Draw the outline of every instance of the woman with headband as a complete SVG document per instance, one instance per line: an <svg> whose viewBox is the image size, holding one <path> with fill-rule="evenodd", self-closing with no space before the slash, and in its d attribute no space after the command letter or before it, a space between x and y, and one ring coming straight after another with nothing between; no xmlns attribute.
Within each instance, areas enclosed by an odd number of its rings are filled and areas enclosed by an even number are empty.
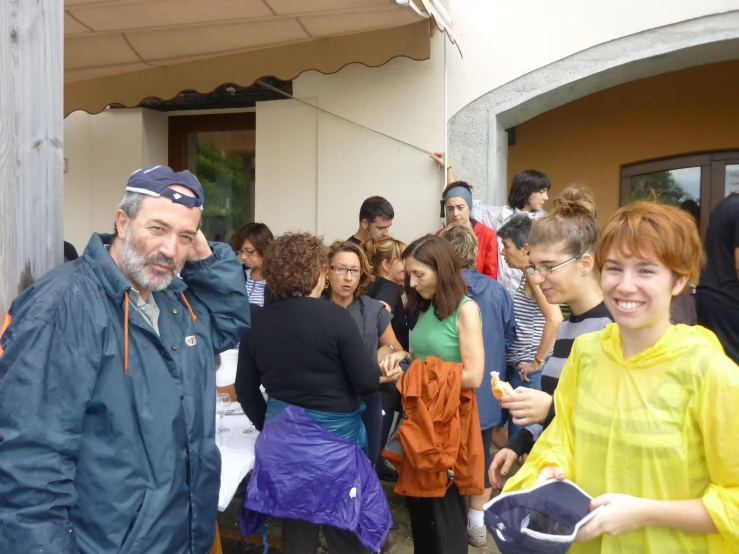
<svg viewBox="0 0 739 554"><path fill-rule="evenodd" d="M449 184L442 193L443 203L443 215L446 215L448 224L456 223L465 226L474 232L478 240L478 254L475 268L478 272L497 280L498 272L498 241L495 231L471 218L472 197L471 186L463 181L457 181ZM438 231L438 236L443 229Z"/></svg>

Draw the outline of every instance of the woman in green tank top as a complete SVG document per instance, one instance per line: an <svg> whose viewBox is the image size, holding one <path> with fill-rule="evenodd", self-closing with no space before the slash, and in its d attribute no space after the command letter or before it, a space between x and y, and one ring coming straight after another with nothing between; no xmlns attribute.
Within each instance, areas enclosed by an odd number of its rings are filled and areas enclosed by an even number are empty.
<svg viewBox="0 0 739 554"><path fill-rule="evenodd" d="M466 296L467 288L456 253L448 241L440 237L428 235L413 242L403 253L406 270L405 288L408 298L406 313L420 316L411 336L411 348L415 357L422 359L432 355L448 362L462 363L462 389L473 389L479 387L482 381L484 368L484 352L480 312L476 303ZM465 497L452 484L443 498L407 498L414 543L415 554L467 554L467 510ZM408 353L396 353L387 357L381 364L385 372L392 371Z"/></svg>

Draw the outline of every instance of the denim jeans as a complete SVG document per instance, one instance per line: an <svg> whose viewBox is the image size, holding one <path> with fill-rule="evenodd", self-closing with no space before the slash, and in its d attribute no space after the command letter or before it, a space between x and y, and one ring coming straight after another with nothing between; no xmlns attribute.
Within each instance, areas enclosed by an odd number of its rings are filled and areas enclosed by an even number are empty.
<svg viewBox="0 0 739 554"><path fill-rule="evenodd" d="M541 390L541 385L542 371L540 370L527 376L530 380L529 382L523 381L517 372L515 365L508 365L507 369L508 375L508 381L514 390L521 386L537 390ZM509 439L515 435L522 427L513 423L513 417L506 409L504 412L504 421L507 422L508 428L508 435Z"/></svg>

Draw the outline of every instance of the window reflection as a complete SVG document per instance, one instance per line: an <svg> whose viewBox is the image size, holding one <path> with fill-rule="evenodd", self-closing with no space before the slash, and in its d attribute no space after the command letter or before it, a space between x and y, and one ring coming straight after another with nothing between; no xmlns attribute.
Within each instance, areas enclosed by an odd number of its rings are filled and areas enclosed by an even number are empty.
<svg viewBox="0 0 739 554"><path fill-rule="evenodd" d="M700 206L701 172L700 166L680 169L654 172L630 177L630 192L629 201L646 200L654 200L679 207L692 215L698 225L700 224Z"/></svg>
<svg viewBox="0 0 739 554"><path fill-rule="evenodd" d="M207 240L227 241L234 230L253 219L254 204L255 150L255 130L245 131L232 131L188 133L186 141L186 158L187 168L197 176L203 186L205 201L202 222L202 228Z"/></svg>
<svg viewBox="0 0 739 554"><path fill-rule="evenodd" d="M732 164L726 165L725 182L725 196L728 196L730 193L739 191L739 164Z"/></svg>

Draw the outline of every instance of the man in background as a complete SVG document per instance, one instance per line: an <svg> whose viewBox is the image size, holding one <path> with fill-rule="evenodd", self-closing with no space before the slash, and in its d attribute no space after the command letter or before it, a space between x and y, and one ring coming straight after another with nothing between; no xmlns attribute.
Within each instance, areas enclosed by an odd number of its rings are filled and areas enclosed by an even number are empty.
<svg viewBox="0 0 739 554"><path fill-rule="evenodd" d="M370 237L380 238L390 236L390 229L394 215L394 211L392 205L385 198L378 196L372 196L364 201L360 207L359 218L359 227L356 233L347 239L349 241L359 245Z"/></svg>
<svg viewBox="0 0 739 554"><path fill-rule="evenodd" d="M739 365L739 190L728 195L716 206L711 214L705 241L705 248L707 263L701 275L695 298L698 323L714 332L722 344L727 355Z"/></svg>

